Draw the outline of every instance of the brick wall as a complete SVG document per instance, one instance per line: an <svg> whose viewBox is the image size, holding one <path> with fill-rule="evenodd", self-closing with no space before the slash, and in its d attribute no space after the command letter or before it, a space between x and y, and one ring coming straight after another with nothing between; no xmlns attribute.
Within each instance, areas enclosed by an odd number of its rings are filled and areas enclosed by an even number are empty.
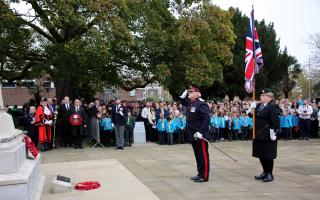
<svg viewBox="0 0 320 200"><path fill-rule="evenodd" d="M22 106L24 103L29 102L30 99L35 97L31 94L28 88L24 87L20 87L10 88L2 87L3 103L5 105L13 106L14 105ZM56 96L56 92L55 88L45 88L44 90L43 88L42 96L47 97L54 97Z"/></svg>

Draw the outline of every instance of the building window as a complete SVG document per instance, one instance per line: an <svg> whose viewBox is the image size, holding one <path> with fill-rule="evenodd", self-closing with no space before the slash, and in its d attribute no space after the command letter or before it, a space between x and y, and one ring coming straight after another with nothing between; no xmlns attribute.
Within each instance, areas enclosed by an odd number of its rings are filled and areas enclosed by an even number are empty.
<svg viewBox="0 0 320 200"><path fill-rule="evenodd" d="M42 87L47 88L53 88L54 86L53 82L49 81L44 81L42 85Z"/></svg>
<svg viewBox="0 0 320 200"><path fill-rule="evenodd" d="M131 97L136 96L136 90L132 90L131 92L130 90L130 95Z"/></svg>
<svg viewBox="0 0 320 200"><path fill-rule="evenodd" d="M36 83L35 85L35 80L21 80L21 86L24 87L29 87L27 88L35 87Z"/></svg>
<svg viewBox="0 0 320 200"><path fill-rule="evenodd" d="M2 83L2 87L5 88L15 88L16 86L16 84L15 83L3 82Z"/></svg>

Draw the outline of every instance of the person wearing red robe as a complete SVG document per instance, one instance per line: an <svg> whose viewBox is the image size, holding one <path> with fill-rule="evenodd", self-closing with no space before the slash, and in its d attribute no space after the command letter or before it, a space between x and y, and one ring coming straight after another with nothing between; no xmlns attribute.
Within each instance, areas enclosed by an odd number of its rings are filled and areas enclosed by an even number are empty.
<svg viewBox="0 0 320 200"><path fill-rule="evenodd" d="M53 124L53 115L49 108L48 107L48 103L46 98L45 98L41 101L41 105L39 106L38 107L36 113L36 121L35 125L38 127L39 143L40 150L43 152L44 151L50 150L50 147L52 142L52 138L51 127Z"/></svg>

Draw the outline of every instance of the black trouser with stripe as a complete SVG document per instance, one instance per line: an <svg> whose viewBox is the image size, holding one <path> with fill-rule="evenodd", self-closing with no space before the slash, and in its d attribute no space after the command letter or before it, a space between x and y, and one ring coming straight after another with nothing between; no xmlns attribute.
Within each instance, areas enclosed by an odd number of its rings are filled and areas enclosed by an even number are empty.
<svg viewBox="0 0 320 200"><path fill-rule="evenodd" d="M194 152L197 164L197 168L198 174L199 177L204 179L207 180L209 179L209 174L210 166L208 150L208 143L203 140L197 140L191 142Z"/></svg>

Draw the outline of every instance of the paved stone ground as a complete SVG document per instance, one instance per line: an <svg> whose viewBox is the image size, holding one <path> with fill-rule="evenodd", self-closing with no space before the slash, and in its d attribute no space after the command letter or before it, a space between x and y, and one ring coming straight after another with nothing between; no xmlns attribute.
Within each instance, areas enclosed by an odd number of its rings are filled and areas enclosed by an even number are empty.
<svg viewBox="0 0 320 200"><path fill-rule="evenodd" d="M216 146L222 149L230 154L239 161L235 163L212 147L209 152L211 165L210 178L209 182L205 183L195 183L190 180L190 176L196 175L196 167L193 153L191 145L187 144L180 145L162 146L153 143L149 143L143 146L137 146L129 147L122 151L111 148L85 148L81 150L76 150L69 148L61 148L48 152L43 153L42 159L42 163L56 163L58 167L59 162L70 162L88 160L111 159L116 159L142 182L162 200L181 200L200 199L231 200L252 199L268 200L272 199L307 200L313 200L320 199L320 139L315 139L308 141L279 141L278 146L278 157L275 161L274 173L275 181L268 183L264 183L260 181L254 180L254 176L262 171L258 159L251 157L251 141L241 141L216 143Z"/></svg>

